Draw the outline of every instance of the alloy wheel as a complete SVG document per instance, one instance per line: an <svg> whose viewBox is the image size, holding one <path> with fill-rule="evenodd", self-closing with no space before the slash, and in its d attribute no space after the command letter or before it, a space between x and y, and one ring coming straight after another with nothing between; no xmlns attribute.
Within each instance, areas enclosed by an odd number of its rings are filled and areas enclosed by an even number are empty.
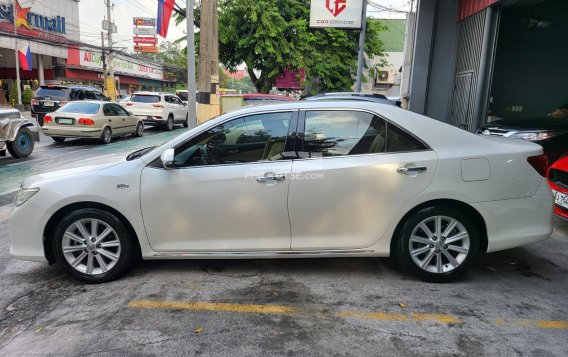
<svg viewBox="0 0 568 357"><path fill-rule="evenodd" d="M470 251L470 240L469 233L461 222L454 218L446 216L437 215L425 219L417 225L412 231L409 241L409 252L413 262L420 268L425 271L432 273L447 273L453 271L465 261Z"/></svg>
<svg viewBox="0 0 568 357"><path fill-rule="evenodd" d="M61 248L64 256L67 262L72 268L81 273L91 275L96 275L105 273L113 269L120 257L121 253L121 244L118 236L114 229L102 220L90 218L78 220L71 224L66 230L63 236Z"/></svg>

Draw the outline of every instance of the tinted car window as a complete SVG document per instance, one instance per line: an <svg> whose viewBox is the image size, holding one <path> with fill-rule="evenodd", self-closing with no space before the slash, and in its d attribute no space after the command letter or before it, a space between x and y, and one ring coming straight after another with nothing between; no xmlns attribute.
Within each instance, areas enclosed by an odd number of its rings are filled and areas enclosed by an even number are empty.
<svg viewBox="0 0 568 357"><path fill-rule="evenodd" d="M292 113L287 111L282 113L274 113L254 115L233 120L210 129L175 149L175 167L185 167L209 165L241 163L264 161L272 161L281 159L284 148Z"/></svg>
<svg viewBox="0 0 568 357"><path fill-rule="evenodd" d="M411 135L403 130L392 124L389 123L387 133L387 151L392 152L397 152L416 151L423 150L427 149L424 144L419 141Z"/></svg>
<svg viewBox="0 0 568 357"><path fill-rule="evenodd" d="M96 100L106 101L107 100L106 96L103 93L96 91L94 93Z"/></svg>
<svg viewBox="0 0 568 357"><path fill-rule="evenodd" d="M73 100L83 100L85 99L84 95L84 91L81 89L71 89L70 94L70 99Z"/></svg>
<svg viewBox="0 0 568 357"><path fill-rule="evenodd" d="M100 105L95 103L74 102L70 102L56 111L59 112L70 113L91 114L95 114L99 111Z"/></svg>
<svg viewBox="0 0 568 357"><path fill-rule="evenodd" d="M92 99L92 100L96 99L95 94L92 90L86 90L85 93L85 98L88 99Z"/></svg>
<svg viewBox="0 0 568 357"><path fill-rule="evenodd" d="M305 127L304 146L303 151L310 157L321 157L351 155L371 153L379 153L385 151L386 134L386 125L384 120L367 112L349 111L311 111L306 113Z"/></svg>
<svg viewBox="0 0 568 357"><path fill-rule="evenodd" d="M126 110L119 105L113 104L112 105L117 114L123 116L128 116L129 114Z"/></svg>
<svg viewBox="0 0 568 357"><path fill-rule="evenodd" d="M147 95L134 94L131 98L130 102L147 103L156 103L160 102L160 96L158 95Z"/></svg>
<svg viewBox="0 0 568 357"><path fill-rule="evenodd" d="M54 98L52 97L63 98L67 98L68 89L67 88L55 87L40 87L36 93L35 97L49 97Z"/></svg>
<svg viewBox="0 0 568 357"><path fill-rule="evenodd" d="M176 93L179 98L184 101L187 101L188 99L188 93L186 92L178 92Z"/></svg>
<svg viewBox="0 0 568 357"><path fill-rule="evenodd" d="M110 104L105 104L103 108L103 111L105 116L113 116L117 115L117 114L114 109L112 105Z"/></svg>

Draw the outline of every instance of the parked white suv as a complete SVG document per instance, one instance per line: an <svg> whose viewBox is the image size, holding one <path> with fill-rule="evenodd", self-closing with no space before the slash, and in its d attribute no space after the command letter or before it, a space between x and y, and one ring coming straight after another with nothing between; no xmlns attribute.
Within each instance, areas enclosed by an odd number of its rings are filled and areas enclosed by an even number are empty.
<svg viewBox="0 0 568 357"><path fill-rule="evenodd" d="M124 106L136 116L140 117L145 124L158 125L163 127L169 131L172 130L175 124L183 124L184 127L188 127L187 105L179 98L175 94L152 92L135 92L127 103L119 103Z"/></svg>

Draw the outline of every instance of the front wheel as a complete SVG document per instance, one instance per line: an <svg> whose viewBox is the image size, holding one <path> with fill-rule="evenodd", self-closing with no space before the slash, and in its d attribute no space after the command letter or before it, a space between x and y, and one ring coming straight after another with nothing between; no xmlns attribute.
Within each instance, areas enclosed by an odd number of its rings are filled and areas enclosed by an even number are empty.
<svg viewBox="0 0 568 357"><path fill-rule="evenodd" d="M85 208L73 212L65 216L56 227L52 242L52 247L56 260L70 276L78 280L88 283L103 283L119 278L132 268L138 258L138 250L124 223L119 220L116 216L104 210L93 208Z"/></svg>
<svg viewBox="0 0 568 357"><path fill-rule="evenodd" d="M481 238L479 229L471 218L459 210L450 207L440 206L432 206L420 210L407 219L396 242L394 255L401 266L422 280L430 282L448 282L456 279L466 272L480 252L480 244Z"/></svg>
<svg viewBox="0 0 568 357"><path fill-rule="evenodd" d="M7 148L9 152L13 157L18 158L24 158L29 156L32 152L34 148L34 138L32 133L29 129L24 127L19 129L17 133L14 141L6 143Z"/></svg>

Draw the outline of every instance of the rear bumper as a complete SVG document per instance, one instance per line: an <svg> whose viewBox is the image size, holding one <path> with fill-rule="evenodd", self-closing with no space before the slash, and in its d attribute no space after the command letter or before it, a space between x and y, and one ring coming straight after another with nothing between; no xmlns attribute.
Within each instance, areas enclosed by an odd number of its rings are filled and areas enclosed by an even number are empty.
<svg viewBox="0 0 568 357"><path fill-rule="evenodd" d="M64 128L52 126L45 126L42 128L44 135L52 137L65 137L88 138L98 138L101 136L102 128L91 128L69 127Z"/></svg>
<svg viewBox="0 0 568 357"><path fill-rule="evenodd" d="M492 252L516 247L544 240L550 237L553 230L552 221L553 215L554 199L550 188L546 179L543 180L538 190L533 195L529 197L507 200L484 202L471 204L483 217L486 224L488 240L488 245L487 252Z"/></svg>

